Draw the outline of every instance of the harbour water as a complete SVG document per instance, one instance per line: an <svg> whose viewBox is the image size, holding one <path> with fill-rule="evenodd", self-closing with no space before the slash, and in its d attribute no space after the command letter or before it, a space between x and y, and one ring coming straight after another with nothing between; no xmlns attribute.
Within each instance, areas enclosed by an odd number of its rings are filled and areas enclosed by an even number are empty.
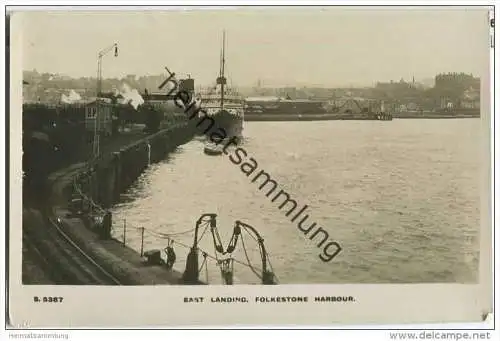
<svg viewBox="0 0 500 341"><path fill-rule="evenodd" d="M141 238L139 227L146 227L144 250L167 247L167 241L151 234L149 230L172 234L192 229L201 213L217 213L218 226L225 248L230 239L235 221L240 220L253 226L261 233L271 257L271 263L280 284L323 283L415 283L448 282L473 283L477 281L479 253L480 191L480 119L463 119L459 120L395 120L391 122L365 121L277 122L246 122L244 148L272 178L301 205L307 204L311 219L323 227L343 248L342 252L330 262L324 262L318 257L321 252L278 207L280 203L274 203L226 156L204 156L202 141L192 141L182 146L167 160L150 166L113 209L114 237L122 240L124 221L126 225L126 243L139 251ZM177 260L174 268L183 271L188 250L179 244L192 245L193 233L173 237ZM234 268L235 284L258 284L259 280L249 267L236 263ZM244 234L249 259L256 268L261 268L257 243ZM221 284L221 275L215 261L208 259L209 284ZM211 235L208 230L200 244L201 249L213 255L214 249ZM246 264L246 259L240 241L233 256ZM199 279L206 280L207 273L204 268Z"/></svg>

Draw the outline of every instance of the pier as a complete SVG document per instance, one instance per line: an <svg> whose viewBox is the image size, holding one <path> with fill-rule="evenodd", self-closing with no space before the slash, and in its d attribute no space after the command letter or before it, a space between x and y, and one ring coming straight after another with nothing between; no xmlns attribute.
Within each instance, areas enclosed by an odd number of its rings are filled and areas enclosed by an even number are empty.
<svg viewBox="0 0 500 341"><path fill-rule="evenodd" d="M182 274L174 270L167 270L163 264L149 265L145 257L121 242L111 237L110 232L112 218L107 209L117 202L120 194L127 189L150 164L162 160L178 146L188 142L194 135L194 130L186 123L175 125L120 147L117 151L110 150L95 159L73 164L49 175L47 187L48 193L45 204L38 207L24 207L23 212L23 258L27 261L23 265L23 284L32 284L133 285L177 284L181 282ZM76 201L82 205L76 214L72 203Z"/></svg>

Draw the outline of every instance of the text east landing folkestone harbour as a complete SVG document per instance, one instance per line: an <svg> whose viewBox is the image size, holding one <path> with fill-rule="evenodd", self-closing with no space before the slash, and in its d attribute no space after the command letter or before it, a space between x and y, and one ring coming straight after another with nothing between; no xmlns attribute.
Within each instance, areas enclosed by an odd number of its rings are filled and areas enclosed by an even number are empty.
<svg viewBox="0 0 500 341"><path fill-rule="evenodd" d="M295 303L322 302L320 303L329 302L333 303L336 302L356 302L355 298L352 296L317 296L311 299L307 296L257 296L252 300L257 303ZM202 303L206 302L213 303L249 303L251 300L243 296L239 297L223 296L213 296L205 301L205 297L184 297L184 303Z"/></svg>

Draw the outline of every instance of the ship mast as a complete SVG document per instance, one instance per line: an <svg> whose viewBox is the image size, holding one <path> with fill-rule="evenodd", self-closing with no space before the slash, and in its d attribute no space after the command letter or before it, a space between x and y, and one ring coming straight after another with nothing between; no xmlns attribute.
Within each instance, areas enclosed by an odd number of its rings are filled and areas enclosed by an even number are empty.
<svg viewBox="0 0 500 341"><path fill-rule="evenodd" d="M224 86L226 83L226 79L224 74L225 62L225 29L223 32L223 38L221 56L220 75L218 81L218 82L221 86L221 109L225 108L224 107Z"/></svg>

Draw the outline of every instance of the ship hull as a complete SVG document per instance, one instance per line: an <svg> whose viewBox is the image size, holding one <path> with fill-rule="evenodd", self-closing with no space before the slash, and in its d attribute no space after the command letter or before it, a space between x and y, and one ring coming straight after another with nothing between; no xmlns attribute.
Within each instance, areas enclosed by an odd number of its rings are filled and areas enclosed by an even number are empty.
<svg viewBox="0 0 500 341"><path fill-rule="evenodd" d="M219 108L211 110L207 110L208 115L213 119L215 123L212 129L206 134L209 139L212 135L212 134L216 134L218 138L222 137L227 139L236 138L239 142L243 136L243 132L244 112L243 108L233 107L234 108L222 109Z"/></svg>

